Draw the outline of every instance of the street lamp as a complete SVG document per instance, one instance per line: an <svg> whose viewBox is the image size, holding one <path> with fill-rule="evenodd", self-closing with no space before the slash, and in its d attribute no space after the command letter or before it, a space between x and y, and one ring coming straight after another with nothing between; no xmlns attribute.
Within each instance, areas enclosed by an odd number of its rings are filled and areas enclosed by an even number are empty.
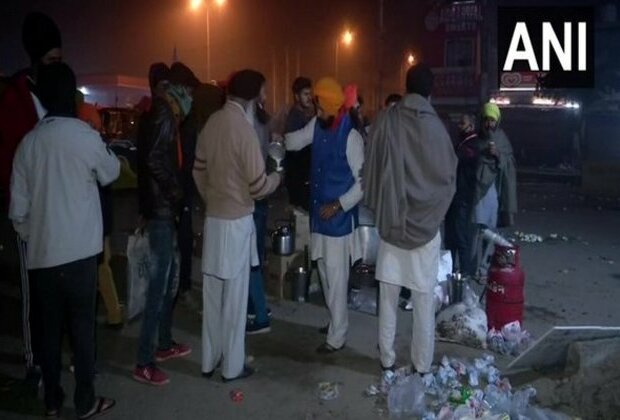
<svg viewBox="0 0 620 420"><path fill-rule="evenodd" d="M409 68L413 66L415 62L415 56L410 52L406 53L405 60L401 63L400 70L401 85L402 87L405 83L405 75Z"/></svg>
<svg viewBox="0 0 620 420"><path fill-rule="evenodd" d="M413 54L411 53L410 52L407 58L407 62L409 66L412 66L414 64L415 60L415 58Z"/></svg>
<svg viewBox="0 0 620 420"><path fill-rule="evenodd" d="M338 38L336 41L335 50L335 78L338 79L339 49L340 43L344 44L345 46L349 46L353 43L354 35L350 30L345 30Z"/></svg>
<svg viewBox="0 0 620 420"><path fill-rule="evenodd" d="M219 7L223 7L227 0L190 0L189 6L192 11L198 11L203 5L206 10L206 20L207 42L207 81L209 82L211 79L211 68L210 61L211 63L210 28L210 2Z"/></svg>

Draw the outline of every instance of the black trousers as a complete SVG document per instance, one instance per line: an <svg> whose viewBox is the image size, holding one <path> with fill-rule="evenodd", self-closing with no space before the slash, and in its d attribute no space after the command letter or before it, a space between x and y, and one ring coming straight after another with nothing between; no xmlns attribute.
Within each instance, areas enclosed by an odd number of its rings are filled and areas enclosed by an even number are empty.
<svg viewBox="0 0 620 420"><path fill-rule="evenodd" d="M74 403L77 415L82 416L92 409L95 402L94 388L95 356L95 310L97 278L97 266L96 255L85 259L49 268L31 270L30 275L35 301L41 312L43 328L43 340L42 369L45 395L45 405L48 410L60 408L65 394L60 385L62 336L66 324L69 330L74 358L76 388L74 395Z"/></svg>
<svg viewBox="0 0 620 420"><path fill-rule="evenodd" d="M454 263L456 263L458 257L458 268L461 273L468 276L475 275L477 267L476 260L476 234L478 229L475 223L471 222L472 214L471 205L464 201L454 200L449 209L445 221L445 238L446 248L451 251Z"/></svg>

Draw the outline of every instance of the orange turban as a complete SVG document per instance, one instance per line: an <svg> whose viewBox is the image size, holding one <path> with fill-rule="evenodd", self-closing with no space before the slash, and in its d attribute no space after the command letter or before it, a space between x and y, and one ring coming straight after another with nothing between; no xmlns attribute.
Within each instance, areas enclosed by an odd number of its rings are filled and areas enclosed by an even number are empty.
<svg viewBox="0 0 620 420"><path fill-rule="evenodd" d="M102 123L101 118L97 109L95 105L83 102L78 108L78 118L83 121L89 124L94 129L99 132L102 130Z"/></svg>
<svg viewBox="0 0 620 420"><path fill-rule="evenodd" d="M333 78L329 77L324 77L317 82L314 88L314 93L318 98L320 107L321 107L327 116L336 116L345 99L341 85Z"/></svg>

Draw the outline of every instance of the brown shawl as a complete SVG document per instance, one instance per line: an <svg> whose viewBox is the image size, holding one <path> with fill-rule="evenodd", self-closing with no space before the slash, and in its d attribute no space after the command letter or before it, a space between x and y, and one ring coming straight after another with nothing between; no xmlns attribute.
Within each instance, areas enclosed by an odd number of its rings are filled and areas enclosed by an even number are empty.
<svg viewBox="0 0 620 420"><path fill-rule="evenodd" d="M404 249L413 249L428 243L437 233L454 195L457 160L452 143L445 127L428 101L418 94L409 94L397 105L389 108L378 117L370 132L362 175L362 182L365 195L363 203L375 213L375 223L382 239L391 244Z"/></svg>

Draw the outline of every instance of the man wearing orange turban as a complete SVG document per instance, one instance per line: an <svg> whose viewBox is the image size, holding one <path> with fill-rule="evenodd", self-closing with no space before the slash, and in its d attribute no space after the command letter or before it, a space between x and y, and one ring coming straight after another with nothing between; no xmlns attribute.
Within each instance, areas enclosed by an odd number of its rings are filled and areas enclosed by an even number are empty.
<svg viewBox="0 0 620 420"><path fill-rule="evenodd" d="M83 121L89 124L95 131L101 132L102 128L102 123L100 115L95 105L83 102L78 105L78 118Z"/></svg>
<svg viewBox="0 0 620 420"><path fill-rule="evenodd" d="M311 226L311 256L317 263L327 306L330 314L330 323L326 330L327 336L326 341L316 349L319 354L329 354L344 348L348 326L347 292L350 264L361 257L357 228L358 224L358 203L362 198L362 193L359 175L363 162L364 154L363 138L355 128L355 123L348 112L357 100L356 88L354 93L355 101L345 100L353 96L348 88L349 95L345 95L341 86L335 79L327 77L321 79L316 83L314 91L318 100L319 116L314 118L302 129L285 135L286 150L299 150L308 145L312 145L310 222Z"/></svg>

